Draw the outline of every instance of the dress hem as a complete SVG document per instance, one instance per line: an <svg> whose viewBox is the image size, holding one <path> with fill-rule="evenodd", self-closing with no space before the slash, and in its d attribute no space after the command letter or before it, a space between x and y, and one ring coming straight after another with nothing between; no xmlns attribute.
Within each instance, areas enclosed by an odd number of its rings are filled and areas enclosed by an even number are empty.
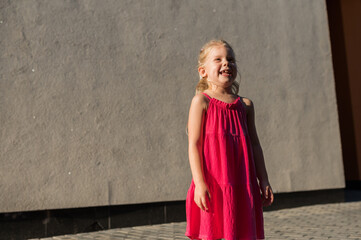
<svg viewBox="0 0 361 240"><path fill-rule="evenodd" d="M200 239L208 240L213 240L224 239L228 240L224 237L220 237L214 238L206 236L200 235L193 235L186 233L185 232L185 236L192 240L202 240ZM256 238L237 238L234 240L264 240L265 238L264 236L260 238L254 237Z"/></svg>

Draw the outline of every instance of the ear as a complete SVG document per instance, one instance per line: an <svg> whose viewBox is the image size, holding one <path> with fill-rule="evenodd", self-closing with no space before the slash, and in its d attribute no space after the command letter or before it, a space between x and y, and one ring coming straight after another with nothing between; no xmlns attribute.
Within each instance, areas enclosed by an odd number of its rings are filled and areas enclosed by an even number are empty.
<svg viewBox="0 0 361 240"><path fill-rule="evenodd" d="M207 77L207 74L205 68L201 66L202 67L198 67L198 70L199 74L202 78Z"/></svg>

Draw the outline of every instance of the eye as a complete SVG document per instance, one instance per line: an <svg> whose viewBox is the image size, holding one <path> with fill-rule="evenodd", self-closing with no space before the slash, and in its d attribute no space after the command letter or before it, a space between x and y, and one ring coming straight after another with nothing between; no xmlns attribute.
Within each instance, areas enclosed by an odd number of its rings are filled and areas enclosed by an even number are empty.
<svg viewBox="0 0 361 240"><path fill-rule="evenodd" d="M218 62L222 60L220 58L216 58L215 57L214 61Z"/></svg>

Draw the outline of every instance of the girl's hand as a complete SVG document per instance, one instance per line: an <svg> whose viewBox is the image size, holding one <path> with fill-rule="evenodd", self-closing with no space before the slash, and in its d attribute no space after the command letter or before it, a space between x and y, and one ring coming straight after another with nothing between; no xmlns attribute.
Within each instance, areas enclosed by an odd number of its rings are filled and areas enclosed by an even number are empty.
<svg viewBox="0 0 361 240"><path fill-rule="evenodd" d="M262 203L264 207L270 206L273 202L274 198L272 189L268 181L262 181L264 182L260 182L260 186L262 195Z"/></svg>
<svg viewBox="0 0 361 240"><path fill-rule="evenodd" d="M194 200L198 207L203 210L208 210L207 202L207 198L211 199L210 191L209 191L208 187L205 183L201 183L197 185L195 185L194 198Z"/></svg>

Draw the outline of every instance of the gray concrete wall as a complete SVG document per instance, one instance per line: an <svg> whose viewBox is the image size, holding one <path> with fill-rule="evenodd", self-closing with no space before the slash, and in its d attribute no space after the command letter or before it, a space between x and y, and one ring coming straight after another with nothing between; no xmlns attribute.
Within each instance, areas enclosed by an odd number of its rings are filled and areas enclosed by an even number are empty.
<svg viewBox="0 0 361 240"><path fill-rule="evenodd" d="M308 0L298 1L280 0L191 1L146 0L140 1L98 1L94 0L54 1L21 0L0 2L0 205L0 212L36 210L179 200L184 200L191 178L187 155L187 138L185 131L189 106L198 77L196 70L197 55L201 46L211 38L224 38L234 46L242 76L241 93L255 102L258 131L263 147L270 179L275 192L283 192L344 187L344 183L335 94L325 2L321 0Z"/></svg>

